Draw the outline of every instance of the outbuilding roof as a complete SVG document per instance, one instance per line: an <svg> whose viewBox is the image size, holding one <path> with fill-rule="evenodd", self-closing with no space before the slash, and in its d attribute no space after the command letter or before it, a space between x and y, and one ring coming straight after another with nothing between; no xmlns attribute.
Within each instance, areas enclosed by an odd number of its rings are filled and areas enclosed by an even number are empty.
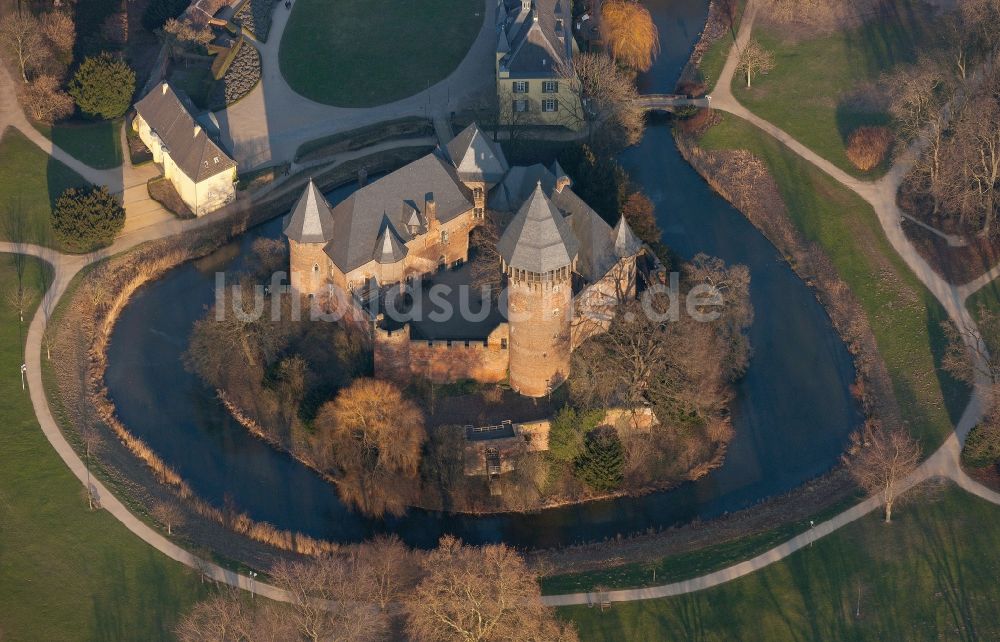
<svg viewBox="0 0 1000 642"><path fill-rule="evenodd" d="M192 114L192 109L186 97L182 99L166 81L151 90L148 94L135 104L136 111L163 143L172 160L184 174L197 183L223 172L232 171L237 163L231 158L209 137L200 124L196 122Z"/></svg>
<svg viewBox="0 0 1000 642"><path fill-rule="evenodd" d="M492 142L479 129L476 123L472 123L447 144L446 151L461 180L468 182L474 182L481 181L492 185L501 181L508 170L509 166L501 148Z"/></svg>

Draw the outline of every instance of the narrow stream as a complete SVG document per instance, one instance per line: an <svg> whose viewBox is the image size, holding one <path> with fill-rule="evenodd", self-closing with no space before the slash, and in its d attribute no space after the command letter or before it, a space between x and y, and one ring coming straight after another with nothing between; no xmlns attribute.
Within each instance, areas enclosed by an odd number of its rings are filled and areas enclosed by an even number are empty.
<svg viewBox="0 0 1000 642"><path fill-rule="evenodd" d="M552 509L530 514L477 517L413 510L399 519L368 520L348 510L339 502L334 488L305 467L254 438L228 416L211 391L182 367L181 359L193 324L213 302L214 272L238 266L255 237L280 235L278 220L249 231L242 239L199 261L182 265L140 290L121 315L111 343L107 385L123 422L188 481L197 495L220 507L229 499L255 519L331 540L356 541L377 532L393 531L413 546L432 546L443 533L452 533L472 543L503 541L524 548L555 546L660 528L734 511L790 490L834 467L861 415L848 390L855 377L850 356L812 293L792 272L769 242L738 212L710 190L676 150L668 124L650 126L641 144L622 153L620 161L655 203L666 243L687 258L701 251L751 268L751 295L757 316L751 329L754 356L732 407L735 432L724 465L699 481L660 493ZM643 92L670 92L707 16L706 0L647 0L660 30L662 52L654 68L639 80ZM342 188L328 194L333 204L348 196L353 188Z"/></svg>

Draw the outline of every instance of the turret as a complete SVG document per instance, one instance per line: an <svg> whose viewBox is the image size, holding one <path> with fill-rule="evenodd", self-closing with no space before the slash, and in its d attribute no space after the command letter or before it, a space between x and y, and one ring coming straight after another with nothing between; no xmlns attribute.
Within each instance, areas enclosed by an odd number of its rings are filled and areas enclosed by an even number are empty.
<svg viewBox="0 0 1000 642"><path fill-rule="evenodd" d="M295 290L301 294L314 295L322 289L329 273L329 260L324 251L324 247L333 237L333 216L328 202L311 179L308 185L293 209L283 222L283 232L289 241L289 267L291 282Z"/></svg>
<svg viewBox="0 0 1000 642"><path fill-rule="evenodd" d="M510 328L509 355L509 374L511 387L527 396L542 397L568 378L570 368L572 300L572 277L580 245L563 216L544 193L539 182L534 191L508 226L497 245L502 261L502 268L508 278L508 316Z"/></svg>

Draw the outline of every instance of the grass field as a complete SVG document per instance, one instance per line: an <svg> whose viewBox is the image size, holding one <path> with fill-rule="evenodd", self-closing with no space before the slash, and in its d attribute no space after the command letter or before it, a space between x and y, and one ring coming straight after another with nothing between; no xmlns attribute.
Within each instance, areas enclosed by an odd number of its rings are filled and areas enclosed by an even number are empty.
<svg viewBox="0 0 1000 642"><path fill-rule="evenodd" d="M279 47L280 69L288 84L301 95L322 103L345 107L367 107L384 104L413 95L442 80L456 68L468 52L482 25L484 5L479 0L424 0L420 2L401 2L390 0L296 0Z"/></svg>
<svg viewBox="0 0 1000 642"><path fill-rule="evenodd" d="M817 153L853 175L875 179L888 169L887 163L867 173L860 172L846 158L845 147L849 134L859 126L889 124L890 120L879 101L871 102L871 92L864 84L877 81L881 74L900 64L913 62L919 52L939 40L932 33L933 21L927 9L916 0L900 0L893 11L858 28L816 38L801 40L790 39L786 33L765 27L755 27L754 37L775 56L775 68L768 75L755 79L752 89L747 89L745 79L737 73L733 81L734 96L753 112L780 127Z"/></svg>
<svg viewBox="0 0 1000 642"><path fill-rule="evenodd" d="M957 421L968 400L968 389L938 368L946 343L940 323L948 317L941 306L905 265L888 243L870 206L860 198L759 130L746 122L727 115L720 124L710 129L700 142L706 149L748 149L764 160L776 180L792 220L807 239L820 245L864 308L893 382L895 392L904 417L914 435L920 439L926 455L932 452L952 430L952 421Z"/></svg>
<svg viewBox="0 0 1000 642"><path fill-rule="evenodd" d="M13 210L20 210L26 222L26 241L55 247L50 220L52 207L55 201L66 188L87 185L87 181L65 165L49 156L14 128L8 128L0 138L0 239L10 240L9 220Z"/></svg>
<svg viewBox="0 0 1000 642"><path fill-rule="evenodd" d="M0 450L0 637L5 640L172 640L171 630L179 614L205 593L196 575L140 541L106 512L90 512L81 486L50 447L34 417L28 395L21 390L18 368L22 351L16 315L7 305L0 307L0 378L0 424L3 428L3 446ZM0 290L15 282L11 255L0 255ZM40 284L42 264L29 259L25 283Z"/></svg>
<svg viewBox="0 0 1000 642"><path fill-rule="evenodd" d="M559 609L559 616L576 621L582 640L701 640L705 641L850 640L956 640L997 639L1000 634L1000 620L996 616L996 605L1000 597L1000 557L995 554L1000 535L1000 508L950 487L934 502L910 505L901 510L892 525L884 525L877 512L756 573L709 590L673 598L614 604L608 611L579 607Z"/></svg>
<svg viewBox="0 0 1000 642"><path fill-rule="evenodd" d="M33 123L34 127L48 139L78 160L94 168L101 169L115 168L121 166L123 157L120 141L120 133L123 121L120 119L112 121L102 121L59 124L52 126Z"/></svg>

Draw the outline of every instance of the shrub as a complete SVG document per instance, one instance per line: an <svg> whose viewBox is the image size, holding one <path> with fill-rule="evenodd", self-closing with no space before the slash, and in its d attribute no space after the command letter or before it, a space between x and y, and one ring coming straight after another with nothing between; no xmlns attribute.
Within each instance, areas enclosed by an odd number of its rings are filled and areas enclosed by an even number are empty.
<svg viewBox="0 0 1000 642"><path fill-rule="evenodd" d="M556 414L551 425L549 435L549 455L557 461L572 462L577 459L583 448L584 436L596 428L603 417L603 411L593 411L580 413L570 406L566 406Z"/></svg>
<svg viewBox="0 0 1000 642"><path fill-rule="evenodd" d="M62 120L72 115L75 108L73 99L60 89L58 78L48 75L41 75L26 84L21 84L19 88L22 103L30 118L41 123L51 124L57 121Z"/></svg>
<svg viewBox="0 0 1000 642"><path fill-rule="evenodd" d="M582 451L574 465L575 476L595 491L610 491L621 486L624 476L625 452L617 432L613 427L604 427L592 431L585 437Z"/></svg>
<svg viewBox="0 0 1000 642"><path fill-rule="evenodd" d="M69 85L68 91L82 111L87 114L100 116L108 120L122 117L130 107L135 90L136 80L135 72L123 61L103 51L99 56L86 58L77 71Z"/></svg>
<svg viewBox="0 0 1000 642"><path fill-rule="evenodd" d="M189 4L188 0L151 0L144 12L142 18L142 23L145 29L152 31L162 28L169 19L179 17L185 10Z"/></svg>
<svg viewBox="0 0 1000 642"><path fill-rule="evenodd" d="M111 244L125 224L125 210L119 202L104 186L97 188L84 189L68 188L58 199L52 214L52 225L56 238L65 249L74 252L87 252Z"/></svg>
<svg viewBox="0 0 1000 642"><path fill-rule="evenodd" d="M855 130L850 136L846 152L849 160L857 169L866 172L875 168L881 164L885 158L893 141L893 135L886 127L862 127Z"/></svg>
<svg viewBox="0 0 1000 642"><path fill-rule="evenodd" d="M974 468L983 468L1000 463L1000 427L989 422L983 422L973 428L967 438L962 453L962 460L964 464Z"/></svg>

